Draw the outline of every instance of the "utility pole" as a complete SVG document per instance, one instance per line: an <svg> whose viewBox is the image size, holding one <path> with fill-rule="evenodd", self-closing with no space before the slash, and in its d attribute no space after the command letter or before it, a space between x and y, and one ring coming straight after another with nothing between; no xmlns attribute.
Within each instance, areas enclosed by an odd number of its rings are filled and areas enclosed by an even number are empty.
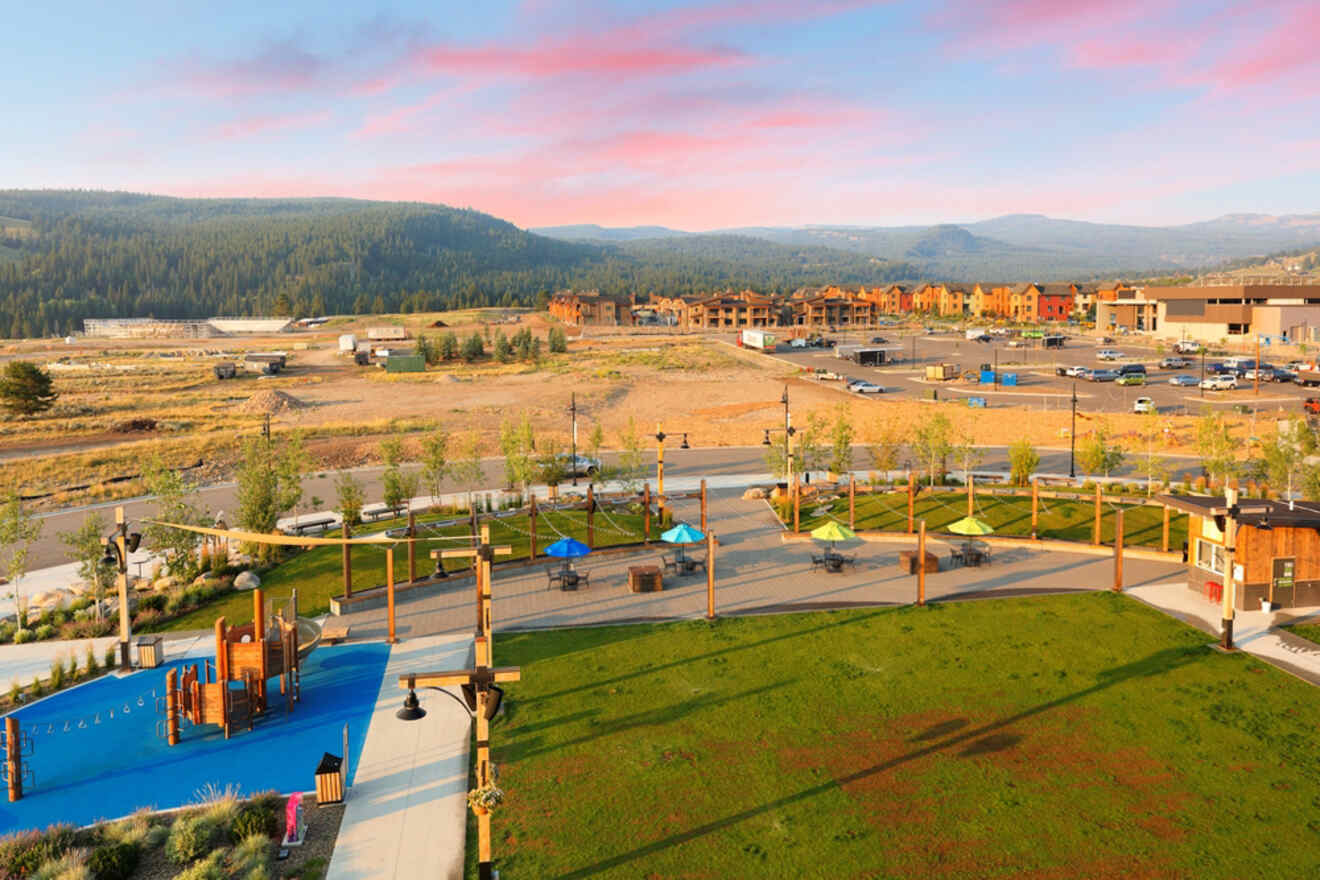
<svg viewBox="0 0 1320 880"><path fill-rule="evenodd" d="M1206 363L1206 349L1204 345L1201 348L1201 359L1200 382L1198 383L1199 393L1200 397L1204 398L1204 386Z"/></svg>
<svg viewBox="0 0 1320 880"><path fill-rule="evenodd" d="M1224 534L1225 544L1225 569L1223 581L1222 608L1222 649L1226 651L1234 650L1233 632L1235 608L1236 580L1235 576L1238 504L1238 491L1235 485L1226 488L1225 496L1227 512Z"/></svg>
<svg viewBox="0 0 1320 880"><path fill-rule="evenodd" d="M575 397L575 392L572 392L569 411L571 415L571 452L570 469L572 473L572 485L577 487L578 469L578 465L576 452L577 432L577 420L576 422L577 411Z"/></svg>
<svg viewBox="0 0 1320 880"><path fill-rule="evenodd" d="M1260 347L1260 333L1255 334L1255 363L1253 373L1253 394L1259 396L1259 382L1261 370Z"/></svg>
<svg viewBox="0 0 1320 880"><path fill-rule="evenodd" d="M994 387L998 391L1000 379L999 381L998 360L998 351L996 347L993 352L994 358L994 369L993 373L994 377Z"/></svg>
<svg viewBox="0 0 1320 880"><path fill-rule="evenodd" d="M1071 398L1072 424L1070 435L1070 479L1075 479L1076 475L1075 468L1076 426L1077 403L1076 386L1076 379L1074 379Z"/></svg>

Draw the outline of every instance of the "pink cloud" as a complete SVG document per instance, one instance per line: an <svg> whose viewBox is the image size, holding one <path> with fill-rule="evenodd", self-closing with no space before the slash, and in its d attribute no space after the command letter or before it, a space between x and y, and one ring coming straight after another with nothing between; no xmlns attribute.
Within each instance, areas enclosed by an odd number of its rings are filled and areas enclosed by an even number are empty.
<svg viewBox="0 0 1320 880"><path fill-rule="evenodd" d="M1307 1L1289 8L1277 23L1258 40L1231 53L1208 72L1207 79L1223 89L1247 88L1271 83L1316 67L1320 59L1315 52L1320 40L1320 7ZM1311 96L1316 93L1315 79L1309 75L1306 81L1297 83L1299 91Z"/></svg>
<svg viewBox="0 0 1320 880"><path fill-rule="evenodd" d="M176 65L179 69L170 76L171 87L182 87L188 91L216 97L248 96L262 93L291 91L305 89L317 82L327 69L326 63L319 57L308 52L291 41L283 41L273 44L246 58L218 62L198 59L192 59Z"/></svg>
<svg viewBox="0 0 1320 880"><path fill-rule="evenodd" d="M303 113L250 116L236 119L216 127L210 132L210 136L228 140L242 139L266 133L307 128L328 122L331 118L329 110Z"/></svg>
<svg viewBox="0 0 1320 880"><path fill-rule="evenodd" d="M427 71L468 76L475 73L513 78L529 78L584 75L625 77L666 75L731 64L743 59L741 54L731 49L690 49L676 46L660 47L643 46L607 48L585 42L579 43L543 44L523 47L501 46L468 47L450 46L435 46L420 50L414 56L419 67Z"/></svg>

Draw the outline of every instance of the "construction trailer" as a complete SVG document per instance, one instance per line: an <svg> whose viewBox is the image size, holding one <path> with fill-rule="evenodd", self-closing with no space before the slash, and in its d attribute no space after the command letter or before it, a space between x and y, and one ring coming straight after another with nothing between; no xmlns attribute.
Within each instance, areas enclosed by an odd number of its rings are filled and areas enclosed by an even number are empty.
<svg viewBox="0 0 1320 880"><path fill-rule="evenodd" d="M395 341L407 339L407 334L405 328L401 326L388 325L368 328L367 333L367 338L372 341Z"/></svg>
<svg viewBox="0 0 1320 880"><path fill-rule="evenodd" d="M763 330L745 329L741 331L740 342L741 346L769 352L775 351L777 343L775 335Z"/></svg>
<svg viewBox="0 0 1320 880"><path fill-rule="evenodd" d="M929 381L942 381L958 379L961 374L961 368L959 364L951 363L938 363L940 364L927 365L925 369L925 378Z"/></svg>
<svg viewBox="0 0 1320 880"><path fill-rule="evenodd" d="M902 351L902 346L892 345L845 345L834 348L836 357L845 358L863 366L881 366L894 363L900 359Z"/></svg>
<svg viewBox="0 0 1320 880"><path fill-rule="evenodd" d="M215 365L214 372L217 379L221 380L235 378L237 374L237 366L233 363L228 362Z"/></svg>

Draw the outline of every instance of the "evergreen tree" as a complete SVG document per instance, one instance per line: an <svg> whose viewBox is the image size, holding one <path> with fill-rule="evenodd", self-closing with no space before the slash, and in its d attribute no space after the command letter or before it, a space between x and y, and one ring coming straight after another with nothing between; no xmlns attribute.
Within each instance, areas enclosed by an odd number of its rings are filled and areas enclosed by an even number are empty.
<svg viewBox="0 0 1320 880"><path fill-rule="evenodd" d="M25 361L12 361L5 365L4 373L0 378L0 402L10 413L22 416L29 416L50 409L59 395L54 391L51 376L33 363Z"/></svg>

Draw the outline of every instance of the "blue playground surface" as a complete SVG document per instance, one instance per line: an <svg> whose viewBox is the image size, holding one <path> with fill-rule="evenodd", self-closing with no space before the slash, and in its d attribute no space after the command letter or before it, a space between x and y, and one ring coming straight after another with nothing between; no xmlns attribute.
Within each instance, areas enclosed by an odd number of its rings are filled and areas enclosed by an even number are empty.
<svg viewBox="0 0 1320 880"><path fill-rule="evenodd" d="M348 724L350 749L348 779L352 782L391 649L383 643L320 647L303 661L301 699L287 715L277 679L270 679L270 711L256 718L253 730L238 728L227 741L218 727L181 724L181 743L171 748L157 731L156 693L163 696L166 671L171 668L204 663L202 658L177 661L121 678L109 675L49 698L17 713L23 733L33 740L33 755L24 759L36 775L16 804L0 800L0 834L66 822L78 825L124 816L143 806L163 810L197 801L199 791L209 784L221 789L231 785L244 795L272 789L284 793L314 789L314 771L324 752L342 756L343 726Z"/></svg>

